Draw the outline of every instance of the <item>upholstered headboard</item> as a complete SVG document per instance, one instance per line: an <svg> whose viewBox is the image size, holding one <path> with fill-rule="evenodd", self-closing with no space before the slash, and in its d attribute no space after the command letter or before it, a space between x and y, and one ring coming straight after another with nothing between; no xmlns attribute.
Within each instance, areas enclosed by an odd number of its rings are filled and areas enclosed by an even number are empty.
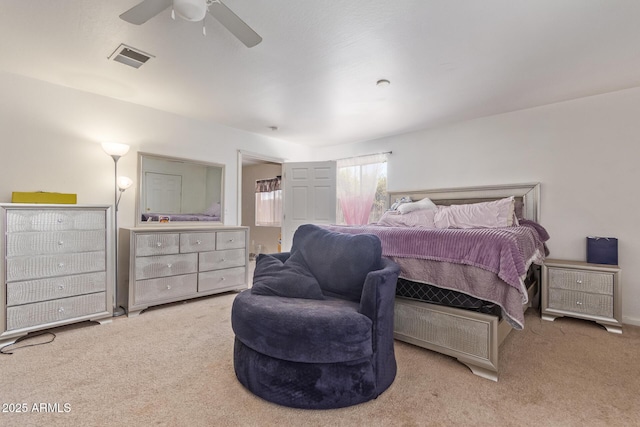
<svg viewBox="0 0 640 427"><path fill-rule="evenodd" d="M467 187L443 189L422 190L389 192L390 205L402 197L409 197L414 201L418 201L426 197L430 198L433 202L439 205L443 205L476 203L495 200L511 196L515 197L517 211L521 205L522 213L522 217L528 219L539 222L540 210L540 183L529 183L527 184L513 184L489 186Z"/></svg>

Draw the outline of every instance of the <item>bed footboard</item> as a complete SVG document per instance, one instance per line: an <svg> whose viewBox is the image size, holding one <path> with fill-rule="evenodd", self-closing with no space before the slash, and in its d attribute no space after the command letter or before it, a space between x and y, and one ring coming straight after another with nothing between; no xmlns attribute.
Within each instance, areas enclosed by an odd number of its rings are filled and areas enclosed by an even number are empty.
<svg viewBox="0 0 640 427"><path fill-rule="evenodd" d="M513 328L504 320L500 320L495 316L462 309L432 304L400 297L395 298L394 338L398 340L454 357L460 362L466 365L476 375L494 381L498 381L498 368L499 348L501 344ZM537 279L528 288L530 305L534 305L539 291Z"/></svg>
<svg viewBox="0 0 640 427"><path fill-rule="evenodd" d="M406 299L398 297L395 302L394 337L399 340L457 358L462 363L468 366L474 374L497 382L498 370L498 348L501 341L499 336L500 322L496 316Z"/></svg>

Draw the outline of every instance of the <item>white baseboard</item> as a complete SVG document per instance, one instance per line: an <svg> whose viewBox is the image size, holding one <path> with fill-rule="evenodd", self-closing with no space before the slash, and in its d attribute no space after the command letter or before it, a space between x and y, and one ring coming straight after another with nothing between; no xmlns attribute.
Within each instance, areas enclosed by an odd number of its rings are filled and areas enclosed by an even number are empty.
<svg viewBox="0 0 640 427"><path fill-rule="evenodd" d="M635 318L624 316L623 315L622 320L623 325L625 324L637 326L640 326L640 318Z"/></svg>

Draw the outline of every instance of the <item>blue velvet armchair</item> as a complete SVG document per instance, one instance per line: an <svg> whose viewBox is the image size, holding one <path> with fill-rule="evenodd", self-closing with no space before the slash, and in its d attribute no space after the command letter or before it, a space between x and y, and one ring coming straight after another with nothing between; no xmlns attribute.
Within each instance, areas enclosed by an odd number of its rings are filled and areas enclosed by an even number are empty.
<svg viewBox="0 0 640 427"><path fill-rule="evenodd" d="M257 260L253 287L237 295L232 306L232 326L235 334L234 365L237 378L251 392L271 402L295 408L324 409L350 406L376 398L392 384L396 374L396 364L393 343L393 315L395 292L399 268L394 262L381 256L381 244L377 236L367 234L353 235L333 232L311 224L300 226L294 236L291 252L260 256Z"/></svg>

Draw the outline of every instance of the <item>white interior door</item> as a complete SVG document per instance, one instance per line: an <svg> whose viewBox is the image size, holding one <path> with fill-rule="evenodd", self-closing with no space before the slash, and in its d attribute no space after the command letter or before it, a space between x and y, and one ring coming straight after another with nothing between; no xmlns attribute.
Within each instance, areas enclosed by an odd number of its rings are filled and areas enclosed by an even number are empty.
<svg viewBox="0 0 640 427"><path fill-rule="evenodd" d="M145 175L145 212L152 213L172 214L181 212L182 184L182 176L169 174L147 172Z"/></svg>
<svg viewBox="0 0 640 427"><path fill-rule="evenodd" d="M318 224L330 224L336 222L336 163L332 161L325 162L284 163L283 185L284 189L283 201L284 205L284 216L282 224L282 251L290 251L294 232L300 225L309 223Z"/></svg>

